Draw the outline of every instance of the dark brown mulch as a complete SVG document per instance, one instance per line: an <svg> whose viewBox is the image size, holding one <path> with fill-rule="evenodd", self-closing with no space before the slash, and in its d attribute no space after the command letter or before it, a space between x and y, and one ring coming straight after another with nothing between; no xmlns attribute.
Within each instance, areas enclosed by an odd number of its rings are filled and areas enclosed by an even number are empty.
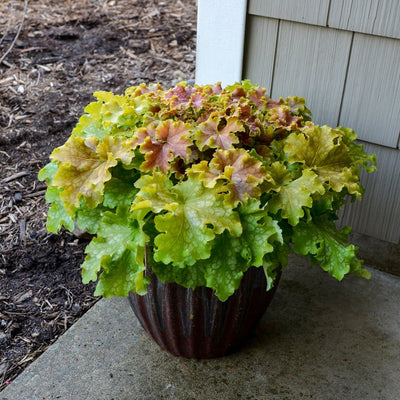
<svg viewBox="0 0 400 400"><path fill-rule="evenodd" d="M45 185L37 180L37 172L47 161L52 149L64 143L86 104L92 100L92 93L97 90L108 90L121 94L125 88L143 82L159 82L167 87L181 80L193 78L195 61L196 1L118 0L63 0L31 0L25 13L23 0L11 0L0 3L0 59L10 49L0 66L0 391L98 300L93 295L94 286L81 284L80 265L84 257L85 240L64 231L59 235L49 234L45 228L47 206L44 199ZM23 17L25 17L21 32L16 36Z"/></svg>

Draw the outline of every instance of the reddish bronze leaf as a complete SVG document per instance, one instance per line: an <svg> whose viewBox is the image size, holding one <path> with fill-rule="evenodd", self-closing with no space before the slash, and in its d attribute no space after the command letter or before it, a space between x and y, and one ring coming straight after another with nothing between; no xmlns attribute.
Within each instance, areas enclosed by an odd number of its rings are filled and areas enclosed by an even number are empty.
<svg viewBox="0 0 400 400"><path fill-rule="evenodd" d="M197 175L199 179L203 182L206 187L214 187L218 179L225 179L229 181L228 186L230 190L230 200L234 203L240 201L245 202L249 197L258 198L260 191L258 185L264 180L270 178L263 169L262 163L255 158L249 155L247 151L243 149L230 149L228 150L217 150L209 164L205 161L195 164L188 173L190 176Z"/></svg>
<svg viewBox="0 0 400 400"><path fill-rule="evenodd" d="M240 86L237 86L232 93L232 98L234 99L238 99L246 97L247 93L246 93L245 89Z"/></svg>
<svg viewBox="0 0 400 400"><path fill-rule="evenodd" d="M201 93L193 93L190 100L190 104L197 110L203 107L205 100L206 102L207 96Z"/></svg>
<svg viewBox="0 0 400 400"><path fill-rule="evenodd" d="M249 104L245 103L239 104L235 107L235 110L232 116L237 116L248 128L250 135L253 136L260 134L263 130L263 125L257 117Z"/></svg>
<svg viewBox="0 0 400 400"><path fill-rule="evenodd" d="M190 126L182 122L175 122L168 120L161 123L156 127L152 126L148 126L147 128L140 130L138 140L142 141L140 147L140 151L146 155L145 157L146 161L142 164L141 168L145 170L154 170L157 166L161 171L166 172L169 167L169 163L178 157L180 157L184 160L188 160L190 153L190 146L192 143L188 136ZM144 137L144 130L146 131L148 137Z"/></svg>
<svg viewBox="0 0 400 400"><path fill-rule="evenodd" d="M291 112L289 108L285 106L281 106L276 108L274 113L268 118L269 122L274 124L277 128L281 127L290 130L299 130L302 126L302 118L291 114Z"/></svg>
<svg viewBox="0 0 400 400"><path fill-rule="evenodd" d="M258 185L264 180L265 176L262 170L262 163L255 158L249 155L247 151L243 149L232 149L224 151L219 150L215 153L214 158L210 163L210 171L218 171L221 173L232 182L231 193L231 197L233 201L245 201L249 197L257 198L259 195L259 190Z"/></svg>
<svg viewBox="0 0 400 400"><path fill-rule="evenodd" d="M242 124L237 117L233 117L223 118L217 114L214 113L204 122L199 125L199 129L196 133L196 139L198 147L202 152L206 146L210 148L228 149L234 147L232 146L240 141L235 133L245 131Z"/></svg>
<svg viewBox="0 0 400 400"><path fill-rule="evenodd" d="M266 89L260 87L256 87L251 91L249 92L248 97L255 105L257 109L261 110L265 109L267 103L267 99L265 95L266 91Z"/></svg>
<svg viewBox="0 0 400 400"><path fill-rule="evenodd" d="M195 90L192 86L186 86L181 83L174 88L167 91L164 96L165 99L170 99L170 104L171 108L185 107L189 106L191 97Z"/></svg>
<svg viewBox="0 0 400 400"><path fill-rule="evenodd" d="M267 102L267 109L271 109L276 108L281 106L282 102L281 100L277 101L270 99L268 99Z"/></svg>

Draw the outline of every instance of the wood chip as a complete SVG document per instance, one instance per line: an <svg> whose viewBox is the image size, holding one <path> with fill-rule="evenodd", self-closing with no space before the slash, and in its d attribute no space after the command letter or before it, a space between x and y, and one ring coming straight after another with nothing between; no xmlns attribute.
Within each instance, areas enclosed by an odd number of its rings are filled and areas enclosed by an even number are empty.
<svg viewBox="0 0 400 400"><path fill-rule="evenodd" d="M4 178L0 181L0 183L7 183L13 180L29 175L29 172L25 171L21 171L21 172L16 173L8 177Z"/></svg>

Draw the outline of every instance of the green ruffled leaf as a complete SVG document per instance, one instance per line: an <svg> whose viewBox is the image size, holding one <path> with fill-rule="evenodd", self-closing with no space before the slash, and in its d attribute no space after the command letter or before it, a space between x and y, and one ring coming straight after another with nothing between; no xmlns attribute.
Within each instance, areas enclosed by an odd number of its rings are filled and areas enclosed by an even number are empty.
<svg viewBox="0 0 400 400"><path fill-rule="evenodd" d="M155 213L159 213L164 209L169 210L173 210L178 206L176 194L171 191L172 183L165 174L156 171L151 175L144 175L135 183L135 187L139 188L140 190L137 194L134 202L131 208L135 210L143 209L147 209L151 210Z"/></svg>
<svg viewBox="0 0 400 400"><path fill-rule="evenodd" d="M83 115L79 120L78 124L74 129L72 133L73 135L78 136L82 138L94 137L100 139L101 139L111 133L111 126L105 128L101 122L94 120L88 115ZM95 102L91 104L96 104Z"/></svg>
<svg viewBox="0 0 400 400"><path fill-rule="evenodd" d="M41 182L42 181L46 180L46 183L50 186L52 183L54 176L58 169L57 162L51 162L46 165L39 171L38 178Z"/></svg>
<svg viewBox="0 0 400 400"><path fill-rule="evenodd" d="M84 138L92 136L100 140L110 134L114 134L118 133L122 135L131 136L135 127L140 123L141 117L137 114L134 106L130 103L129 99L123 96L115 95L109 92L100 91L93 94L99 101L90 103L85 109L86 114L81 117L77 125L73 130L72 135Z"/></svg>
<svg viewBox="0 0 400 400"><path fill-rule="evenodd" d="M284 243L281 245L277 245L276 242L274 247L275 251L271 253L265 254L263 261L263 267L267 282L267 291L273 288L276 278L280 270L285 268L288 263L288 256L291 250L290 246Z"/></svg>
<svg viewBox="0 0 400 400"><path fill-rule="evenodd" d="M57 233L63 225L68 231L73 231L75 226L73 218L75 213L68 214L60 197L61 189L51 186L55 175L58 169L57 163L54 162L49 163L39 171L38 177L40 181L46 180L48 187L45 194L46 202L51 204L48 213L46 224L47 230L53 233Z"/></svg>
<svg viewBox="0 0 400 400"><path fill-rule="evenodd" d="M326 215L314 218L312 221L305 222L301 221L298 225L293 228L293 250L299 254L311 256L314 261L320 263L321 268L337 279L342 280L345 275L350 272L354 272L365 277L369 276L368 272L362 268L362 262L357 258L356 254L358 250L356 246L348 244L348 236L351 230L348 226L340 230L336 230L335 223Z"/></svg>
<svg viewBox="0 0 400 400"><path fill-rule="evenodd" d="M153 257L153 253L149 251L148 254L148 262L151 267L152 272L163 282L174 282L184 287L189 288L195 289L197 287L202 287L206 286L206 280L204 275L206 267L206 265L203 265L198 262L193 265L187 265L183 267L179 266L175 266L172 264L165 265L165 264L156 262Z"/></svg>
<svg viewBox="0 0 400 400"><path fill-rule="evenodd" d="M325 190L317 175L313 171L306 169L298 179L290 180L291 174L281 163L274 163L271 172L272 178L279 184L273 188L278 192L268 201L268 209L273 213L280 211L282 217L287 219L292 226L298 225L299 221L304 215L304 207L311 208L313 203L312 196L313 193L323 194Z"/></svg>
<svg viewBox="0 0 400 400"><path fill-rule="evenodd" d="M135 253L128 249L123 252L121 256L115 259L107 255L102 259L102 272L100 275L94 294L96 296L102 295L104 297L116 296L127 297L130 291L138 293L142 295L146 293L146 288L149 281L148 277L144 277L144 272L145 268L137 263Z"/></svg>
<svg viewBox="0 0 400 400"><path fill-rule="evenodd" d="M57 233L61 228L63 226L68 230L72 232L75 226L73 217L68 214L64 207L64 203L60 199L60 193L62 190L52 186L49 186L46 192L46 200L48 203L52 203L49 209L47 218L46 225L47 230L53 233Z"/></svg>
<svg viewBox="0 0 400 400"><path fill-rule="evenodd" d="M251 200L245 205L241 205L238 210L243 228L243 232L239 238L240 245L243 258L248 259L251 266L259 266L263 265L263 260L265 255L274 251L275 246L279 243L283 243L282 233L277 221L273 220L267 213L265 210L260 208L260 202L256 200Z"/></svg>
<svg viewBox="0 0 400 400"><path fill-rule="evenodd" d="M175 197L172 206L169 201L163 208L169 212L162 215L156 215L154 222L157 230L162 233L157 236L154 241L156 248L154 257L156 261L166 264L172 262L178 265L193 265L197 260L209 258L212 245L211 243L215 235L227 230L233 235L237 236L241 234L242 230L238 214L225 204L225 197L222 192L226 189L219 183L213 188L205 188L200 181L189 179L171 188L171 194ZM155 197L155 202L159 201L158 193Z"/></svg>
<svg viewBox="0 0 400 400"><path fill-rule="evenodd" d="M104 195L103 202L104 206L111 208L115 208L119 205L130 206L139 190L134 187L133 181L127 181L116 178L112 178L111 180L105 183Z"/></svg>
<svg viewBox="0 0 400 400"><path fill-rule="evenodd" d="M76 223L80 229L85 230L91 234L95 234L99 228L100 222L103 216L104 212L109 211L109 209L100 205L93 209L89 208L82 204L80 208L76 213Z"/></svg>
<svg viewBox="0 0 400 400"><path fill-rule="evenodd" d="M239 286L244 273L249 267L249 261L241 256L242 250L240 239L231 237L227 232L215 237L213 248L210 257L206 260L199 262L199 265L204 267L205 272L206 286L212 288L217 296L221 301L225 301L228 297L232 295Z"/></svg>
<svg viewBox="0 0 400 400"><path fill-rule="evenodd" d="M143 231L141 221L129 212L129 208L121 206L117 208L116 213L110 212L105 212L98 228L98 237L93 239L86 249L87 256L82 266L82 277L84 283L97 280L98 274L101 268L103 270L99 280L103 282L96 291L96 295L103 295L105 298L113 295L123 296L127 296L130 291L137 291L136 283L141 288L142 273L145 269L144 260L144 251L146 242L150 239ZM121 286L118 290L118 294L114 294L117 287L114 281L118 279L118 285Z"/></svg>
<svg viewBox="0 0 400 400"><path fill-rule="evenodd" d="M240 82L235 82L234 84L226 86L225 89L225 91L230 92L234 92L234 91L239 89L243 90L246 95L247 90L248 91L251 90L257 86L250 81L252 80L247 79Z"/></svg>
<svg viewBox="0 0 400 400"><path fill-rule="evenodd" d="M352 158L353 162L358 164L364 168L368 173L372 172L376 170L376 155L370 155L365 152L363 148L364 146L360 144L356 144L355 141L358 138L353 129L342 127L335 128L343 134L342 138L349 150L350 157Z"/></svg>
<svg viewBox="0 0 400 400"><path fill-rule="evenodd" d="M212 288L219 299L225 301L238 287L245 271L251 266L262 266L264 255L275 250L271 243L282 242L281 231L277 223L270 218L264 210L260 209L258 201L251 201L239 209L240 218L243 228L243 232L239 237L233 236L226 230L221 234L215 236L210 256L206 259L197 261L194 265L175 266L155 263L154 271L163 281L174 281L186 287L206 286ZM270 283L274 279L272 270L270 276Z"/></svg>
<svg viewBox="0 0 400 400"><path fill-rule="evenodd" d="M358 171L354 169L353 161L348 148L342 140L342 136L339 131L333 129L327 126L320 127L316 126L305 128L300 134L294 133L290 134L286 140L285 151L290 153L289 161L292 163L300 163L313 170L318 176L322 183L328 183L334 191L339 192L346 188L350 194L354 194L360 197L362 192L359 182Z"/></svg>

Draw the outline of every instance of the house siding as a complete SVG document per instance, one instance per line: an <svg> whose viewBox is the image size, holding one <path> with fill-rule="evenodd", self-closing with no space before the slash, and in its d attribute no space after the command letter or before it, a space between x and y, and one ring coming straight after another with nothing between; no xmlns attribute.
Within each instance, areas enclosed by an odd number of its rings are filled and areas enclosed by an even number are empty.
<svg viewBox="0 0 400 400"><path fill-rule="evenodd" d="M397 0L332 0L330 2L328 26L335 28L394 38L400 39L400 2Z"/></svg>
<svg viewBox="0 0 400 400"><path fill-rule="evenodd" d="M400 243L400 26L400 3L396 0L327 0L323 1L307 0L303 1L249 0L247 15L242 78L251 80L267 89L273 98L295 95L305 97L316 123L334 126L341 125L353 128L368 152L378 154L378 171L372 174L362 174L362 183L367 189L362 201L348 204L340 215L339 225L351 225L356 232L394 243Z"/></svg>

